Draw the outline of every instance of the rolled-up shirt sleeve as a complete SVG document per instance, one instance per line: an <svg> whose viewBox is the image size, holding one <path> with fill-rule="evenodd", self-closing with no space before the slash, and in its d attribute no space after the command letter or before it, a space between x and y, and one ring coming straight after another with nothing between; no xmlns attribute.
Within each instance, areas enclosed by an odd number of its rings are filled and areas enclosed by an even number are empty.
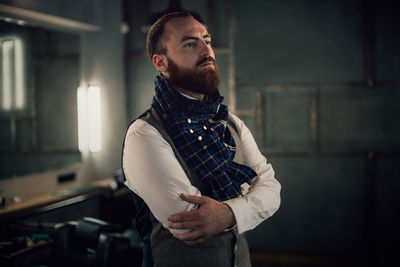
<svg viewBox="0 0 400 267"><path fill-rule="evenodd" d="M153 126L142 120L138 119L129 128L125 140L125 144L123 154L123 166L126 178L125 185L143 199L157 220L161 222L163 226L173 232L187 232L187 230L181 230L169 229L167 217L172 214L185 211L196 209L196 205L184 201L178 196L182 193L192 195L201 196L200 192L196 187L192 186L188 178L180 164L176 158L172 149L168 142L163 139L161 135Z"/></svg>
<svg viewBox="0 0 400 267"><path fill-rule="evenodd" d="M230 119L236 124L242 144L242 146L244 157L244 164L253 169L258 174L251 182L246 193L243 196L225 201L226 204L229 205L236 219L236 226L239 234L254 228L266 219L272 216L278 209L280 205L280 195L281 185L275 178L275 173L271 165L267 161L265 157L261 154L253 137L249 130L241 120L236 116L230 113Z"/></svg>

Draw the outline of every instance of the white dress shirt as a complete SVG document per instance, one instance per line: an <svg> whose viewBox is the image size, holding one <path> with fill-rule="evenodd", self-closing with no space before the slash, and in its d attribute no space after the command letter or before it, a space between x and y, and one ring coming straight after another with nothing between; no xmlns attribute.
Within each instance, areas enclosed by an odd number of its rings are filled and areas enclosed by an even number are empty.
<svg viewBox="0 0 400 267"><path fill-rule="evenodd" d="M192 195L201 196L200 190L190 184L189 180L169 144L154 127L139 118L129 128L125 140L123 166L126 178L125 185L143 199L159 222L172 232L187 232L181 230L169 229L167 217L175 213L197 209L196 205L184 201L178 196L182 193ZM249 185L245 184L241 186L245 190L243 196L224 201L231 209L235 217L238 234L254 228L263 221L273 215L280 206L280 184L274 177L274 170L259 150L249 130L238 117L230 113L230 118L235 123L238 130L238 134L241 139L244 158L244 164L253 169L258 174Z"/></svg>

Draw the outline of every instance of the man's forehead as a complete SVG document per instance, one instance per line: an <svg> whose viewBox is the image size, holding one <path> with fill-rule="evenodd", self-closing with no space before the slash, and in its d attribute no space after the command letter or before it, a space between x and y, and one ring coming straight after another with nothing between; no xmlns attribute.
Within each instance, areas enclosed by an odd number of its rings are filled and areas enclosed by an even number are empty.
<svg viewBox="0 0 400 267"><path fill-rule="evenodd" d="M166 23L165 27L165 31L166 35L174 34L177 35L186 35L200 32L203 35L209 34L206 28L200 22L195 19L191 17L183 17L181 18L176 18L172 19Z"/></svg>

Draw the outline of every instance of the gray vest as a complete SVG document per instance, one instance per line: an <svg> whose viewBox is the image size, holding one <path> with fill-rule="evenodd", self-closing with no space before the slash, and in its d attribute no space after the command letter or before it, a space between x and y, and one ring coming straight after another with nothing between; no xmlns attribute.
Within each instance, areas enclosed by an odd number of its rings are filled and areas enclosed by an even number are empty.
<svg viewBox="0 0 400 267"><path fill-rule="evenodd" d="M190 246L172 236L169 230L165 229L159 221L151 214L151 218L153 226L151 234L151 247L154 265L156 267L164 267L168 266L175 267L205 267L230 267L235 266L244 267L251 266L248 245L246 240L244 234L238 234L236 230L229 231L225 231L210 238L204 242L198 245ZM182 166L192 185L198 188L203 195L210 196L210 189L203 183L200 177L190 169L180 154L166 130L160 118L152 107L142 119L157 129L162 136L171 146L178 160ZM243 152L241 148L241 144L236 126L229 121L228 126L236 144L236 152L234 161L241 164L243 163Z"/></svg>

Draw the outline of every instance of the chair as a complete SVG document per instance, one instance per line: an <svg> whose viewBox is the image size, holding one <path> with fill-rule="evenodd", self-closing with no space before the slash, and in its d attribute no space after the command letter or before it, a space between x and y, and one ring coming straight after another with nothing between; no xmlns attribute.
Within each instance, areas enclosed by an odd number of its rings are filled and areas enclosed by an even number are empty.
<svg viewBox="0 0 400 267"><path fill-rule="evenodd" d="M139 245L133 246L129 238L120 233L120 229L114 225L98 219L85 217L77 221L73 221L57 224L55 228L50 264L51 266L64 267L94 266L98 267L119 266L141 266L142 258L142 249Z"/></svg>

